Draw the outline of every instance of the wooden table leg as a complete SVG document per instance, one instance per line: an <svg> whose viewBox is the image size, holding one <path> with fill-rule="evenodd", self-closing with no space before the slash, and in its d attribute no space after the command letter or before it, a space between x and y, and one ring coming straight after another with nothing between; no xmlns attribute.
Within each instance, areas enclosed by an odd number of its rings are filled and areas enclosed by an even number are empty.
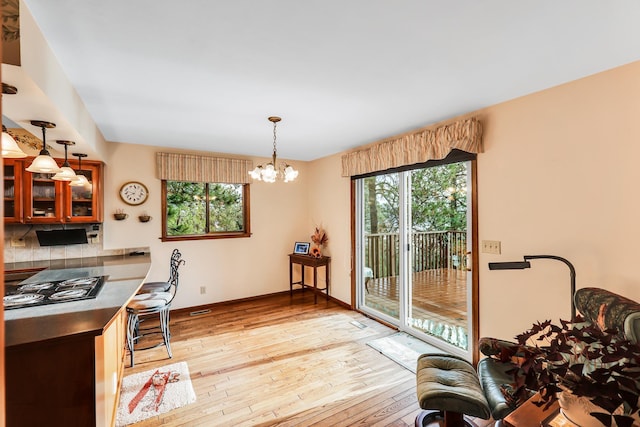
<svg viewBox="0 0 640 427"><path fill-rule="evenodd" d="M289 270L290 286L290 297L294 296L293 295L293 263L291 259L290 260Z"/></svg>
<svg viewBox="0 0 640 427"><path fill-rule="evenodd" d="M315 266L312 268L314 269L313 276L314 297L314 304L317 304L317 267Z"/></svg>
<svg viewBox="0 0 640 427"><path fill-rule="evenodd" d="M328 302L329 298L330 280L330 264L328 261L325 267L326 277L326 299Z"/></svg>

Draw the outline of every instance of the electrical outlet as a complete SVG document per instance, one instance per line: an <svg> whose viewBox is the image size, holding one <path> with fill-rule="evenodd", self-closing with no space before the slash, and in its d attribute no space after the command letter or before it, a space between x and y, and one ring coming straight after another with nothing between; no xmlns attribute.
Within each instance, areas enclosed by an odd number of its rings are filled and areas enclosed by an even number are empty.
<svg viewBox="0 0 640 427"><path fill-rule="evenodd" d="M94 235L96 236L91 236L90 241L90 243L95 244L100 243L100 240L99 235Z"/></svg>
<svg viewBox="0 0 640 427"><path fill-rule="evenodd" d="M495 254L501 254L501 242L499 241L483 240L482 243L482 253Z"/></svg>
<svg viewBox="0 0 640 427"><path fill-rule="evenodd" d="M26 243L25 240L18 238L15 237L11 239L11 247L26 247Z"/></svg>
<svg viewBox="0 0 640 427"><path fill-rule="evenodd" d="M200 289L200 294L205 294L206 292L206 288L205 286L201 286Z"/></svg>

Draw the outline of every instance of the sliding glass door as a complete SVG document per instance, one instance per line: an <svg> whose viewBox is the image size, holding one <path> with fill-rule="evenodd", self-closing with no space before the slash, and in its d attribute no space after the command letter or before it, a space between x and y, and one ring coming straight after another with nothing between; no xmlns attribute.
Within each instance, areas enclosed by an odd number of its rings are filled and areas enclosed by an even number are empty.
<svg viewBox="0 0 640 427"><path fill-rule="evenodd" d="M464 161L356 179L356 206L357 300L359 309L381 319L446 350L470 358L469 342L472 332L472 278L469 272L469 257L471 245L470 161Z"/></svg>

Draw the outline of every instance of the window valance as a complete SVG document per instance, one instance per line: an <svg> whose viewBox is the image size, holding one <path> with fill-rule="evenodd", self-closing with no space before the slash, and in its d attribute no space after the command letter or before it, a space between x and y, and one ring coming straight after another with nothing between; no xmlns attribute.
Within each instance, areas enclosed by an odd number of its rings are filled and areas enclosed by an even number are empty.
<svg viewBox="0 0 640 427"><path fill-rule="evenodd" d="M195 182L222 183L227 183L244 184L249 183L250 178L247 172L253 168L253 162L249 160L219 157L213 157L198 155L156 152L157 175L159 179L164 180Z"/></svg>
<svg viewBox="0 0 640 427"><path fill-rule="evenodd" d="M431 160L445 158L451 150L456 149L471 153L480 153L482 148L482 127L480 121L476 118L470 118L433 128L425 128L382 141L342 156L342 176L346 177L355 176L424 162Z"/></svg>

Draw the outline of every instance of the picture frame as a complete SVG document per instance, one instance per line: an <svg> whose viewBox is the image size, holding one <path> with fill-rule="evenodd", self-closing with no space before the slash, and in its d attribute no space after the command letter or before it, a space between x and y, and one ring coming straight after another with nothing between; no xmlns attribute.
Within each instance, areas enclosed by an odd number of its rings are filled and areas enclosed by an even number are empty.
<svg viewBox="0 0 640 427"><path fill-rule="evenodd" d="M294 247L293 253L296 254L308 255L309 254L310 244L309 242L295 242Z"/></svg>

